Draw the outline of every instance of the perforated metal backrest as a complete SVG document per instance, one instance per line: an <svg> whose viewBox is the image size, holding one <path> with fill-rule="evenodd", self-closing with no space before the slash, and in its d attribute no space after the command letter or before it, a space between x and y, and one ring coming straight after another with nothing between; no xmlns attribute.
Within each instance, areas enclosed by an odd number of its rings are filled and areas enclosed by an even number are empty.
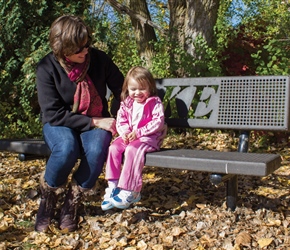
<svg viewBox="0 0 290 250"><path fill-rule="evenodd" d="M159 95L163 101L165 109L166 120L169 126L230 129L261 130L271 130L284 131L289 130L289 76L248 76L246 77L221 77L199 78L157 79L156 81L159 91Z"/></svg>

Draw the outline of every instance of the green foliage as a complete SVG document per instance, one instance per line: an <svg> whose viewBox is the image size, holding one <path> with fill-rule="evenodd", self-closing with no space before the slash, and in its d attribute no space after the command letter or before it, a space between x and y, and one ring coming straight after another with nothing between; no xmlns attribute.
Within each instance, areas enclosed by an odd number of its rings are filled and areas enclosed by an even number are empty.
<svg viewBox="0 0 290 250"><path fill-rule="evenodd" d="M220 62L218 58L218 55L214 48L209 47L205 40L201 37L197 37L197 38L194 42L195 51L195 55L196 55L193 61L193 66L195 67L190 67L196 70L197 68L196 74L190 76L194 76L198 77L200 76L205 77L216 76L220 76L221 74Z"/></svg>
<svg viewBox="0 0 290 250"><path fill-rule="evenodd" d="M288 41L283 41L271 40L266 44L261 46L258 51L254 54L252 54L254 61L257 66L256 71L258 75L290 75L290 49Z"/></svg>
<svg viewBox="0 0 290 250"><path fill-rule="evenodd" d="M254 54L252 52L252 57L256 66L256 73L259 75L289 75L290 69L289 67L290 63L289 55L290 57L289 43L290 19L289 4L284 1L272 0L274 1L259 0L254 6L251 1L247 1L248 7L249 12L243 21L246 28L245 32L249 34L254 38L261 41Z"/></svg>
<svg viewBox="0 0 290 250"><path fill-rule="evenodd" d="M158 42L154 43L154 48L157 54L153 57L152 62L151 71L155 78L167 78L172 77L174 76L170 73L174 71L170 68L169 53L170 49L171 49L167 39L165 37L161 37Z"/></svg>
<svg viewBox="0 0 290 250"><path fill-rule="evenodd" d="M161 37L154 45L156 53L152 60L152 66L151 70L156 77L157 78L179 77L178 72L182 72L182 76L190 77L209 76L218 76L221 74L220 63L216 52L211 48L206 43L203 38L199 37L194 41L191 41L195 49L195 56L190 55L188 52L181 48L177 44L173 44L167 37ZM175 56L173 60L170 60L170 51L172 51Z"/></svg>
<svg viewBox="0 0 290 250"><path fill-rule="evenodd" d="M111 9L108 16L102 12L110 6L90 6L91 1L86 0L78 1L65 0L61 1L37 0L8 0L0 2L0 29L1 33L0 42L0 112L1 116L0 123L1 130L0 137L41 137L41 128L35 83L35 70L37 63L50 49L48 45L48 31L53 20L62 14L73 14L81 16L92 28L94 39L94 45L108 53L124 74L133 66L146 64L138 54L134 33L131 22L128 16L117 13ZM194 41L187 38L186 44L190 44L194 49L194 55L190 54L179 45L171 42L169 35L156 30L158 41L153 43L155 52L150 69L155 78L216 76L227 74L290 75L289 62L290 54L288 37L290 24L289 7L286 2L276 0L240 1L225 0L220 2L218 18L215 28L215 41L210 47L201 37L197 37ZM152 0L147 2L152 13L152 20L164 30L168 30L169 15L168 10L162 1ZM232 25L232 16L237 16L240 22ZM169 51L173 53L175 58L171 58ZM250 70L243 72L242 66ZM233 2L243 4L233 6Z"/></svg>
<svg viewBox="0 0 290 250"><path fill-rule="evenodd" d="M237 75L237 73L243 75L289 75L289 40L288 36L290 27L290 18L289 5L286 1L272 0L274 1L264 0L253 1L245 0L238 3L243 3L243 7L237 6L241 9L236 9L232 8L229 1L223 3L219 14L219 18L216 27L217 40L218 50L221 52L220 57L224 64L224 69L227 74ZM238 12L240 22L233 27L228 22L229 18L237 13L234 11Z"/></svg>
<svg viewBox="0 0 290 250"><path fill-rule="evenodd" d="M111 56L113 60L118 66L121 71L124 75L132 66L139 65L143 65L142 61L138 55L134 34L130 20L127 16L117 15L116 14L114 23L111 22L105 17L98 22L94 22L95 26L93 27L94 33L95 42L96 47L103 50Z"/></svg>
<svg viewBox="0 0 290 250"><path fill-rule="evenodd" d="M48 44L48 30L53 20L60 15L68 13L73 13L77 15L81 15L88 12L89 1L76 1L78 2L66 1L26 0L9 0L0 2L0 12L1 16L0 25L1 34L0 43L0 55L1 59L0 64L0 111L1 115L0 124L1 129L0 138L19 137L36 137L41 136L41 125L38 118L39 114L39 108L37 102L35 83L35 70L37 62L49 51Z"/></svg>

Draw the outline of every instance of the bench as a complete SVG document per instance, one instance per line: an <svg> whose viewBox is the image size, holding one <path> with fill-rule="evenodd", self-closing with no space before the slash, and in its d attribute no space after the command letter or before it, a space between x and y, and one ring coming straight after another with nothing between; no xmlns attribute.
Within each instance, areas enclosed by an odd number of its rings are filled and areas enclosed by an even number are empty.
<svg viewBox="0 0 290 250"><path fill-rule="evenodd" d="M194 128L229 130L240 131L239 139L238 152L225 152L205 150L179 149L162 149L157 152L147 153L145 165L149 166L206 172L210 172L210 181L216 185L222 182L226 182L226 204L231 210L235 210L238 197L238 175L243 175L263 177L272 173L281 166L281 158L279 154L257 153L248 153L249 147L249 136L251 131L289 131L289 76L246 76L244 77L227 77L156 79L159 95L164 102L166 121L169 127L176 128ZM30 140L1 139L0 144L0 151L18 152L20 160L25 160L49 156L50 152L43 140L28 139Z"/></svg>

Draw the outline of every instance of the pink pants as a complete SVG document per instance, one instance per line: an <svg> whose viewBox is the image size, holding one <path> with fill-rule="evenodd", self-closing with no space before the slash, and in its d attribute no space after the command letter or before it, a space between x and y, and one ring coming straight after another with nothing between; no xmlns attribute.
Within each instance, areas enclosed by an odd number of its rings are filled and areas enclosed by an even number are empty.
<svg viewBox="0 0 290 250"><path fill-rule="evenodd" d="M131 191L140 192L142 188L142 171L144 166L145 156L144 158L146 152L151 152L156 150L155 148L143 142L138 139L128 144L124 143L122 138L118 138L114 141L113 141L109 148L107 161L106 166L106 180L118 180L118 187L126 190ZM124 157L123 168L122 166L123 153L124 153Z"/></svg>

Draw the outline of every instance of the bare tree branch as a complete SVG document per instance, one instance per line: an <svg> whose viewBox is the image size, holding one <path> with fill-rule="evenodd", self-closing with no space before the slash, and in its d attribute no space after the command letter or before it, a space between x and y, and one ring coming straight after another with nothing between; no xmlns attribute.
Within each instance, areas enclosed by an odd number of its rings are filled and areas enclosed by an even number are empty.
<svg viewBox="0 0 290 250"><path fill-rule="evenodd" d="M157 25L153 22L152 21L147 19L133 11L129 8L126 6L119 3L115 0L106 0L112 7L120 13L122 14L126 13L127 14L132 18L134 18L138 20L142 23L145 24L147 24L158 30L163 34L166 34L166 31L161 27Z"/></svg>

